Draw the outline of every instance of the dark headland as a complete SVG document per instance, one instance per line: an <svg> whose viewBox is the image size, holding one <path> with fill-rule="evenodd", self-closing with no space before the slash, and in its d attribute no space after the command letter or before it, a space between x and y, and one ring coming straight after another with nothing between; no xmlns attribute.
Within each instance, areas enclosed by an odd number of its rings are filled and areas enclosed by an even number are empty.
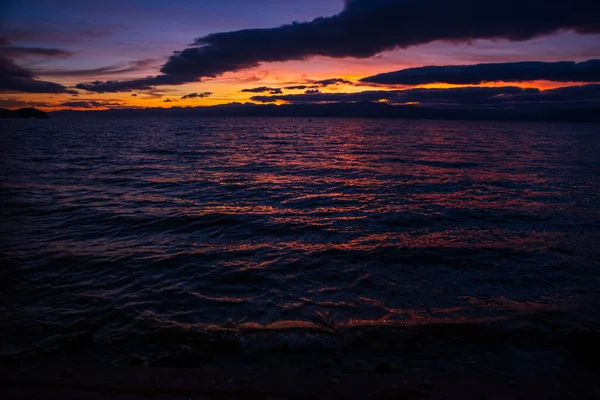
<svg viewBox="0 0 600 400"><path fill-rule="evenodd" d="M50 118L48 114L38 109L34 108L23 108L15 110L4 109L0 108L0 118L8 118L31 119L29 118L38 119L45 119Z"/></svg>

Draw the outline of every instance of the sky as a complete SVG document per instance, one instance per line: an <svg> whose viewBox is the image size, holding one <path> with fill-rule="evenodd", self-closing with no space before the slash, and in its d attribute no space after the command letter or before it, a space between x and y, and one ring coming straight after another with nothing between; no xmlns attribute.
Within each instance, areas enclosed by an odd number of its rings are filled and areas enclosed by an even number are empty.
<svg viewBox="0 0 600 400"><path fill-rule="evenodd" d="M448 0L128 0L81 1L71 0L0 0L0 107L13 108L33 106L44 110L206 106L239 102L284 104L348 101L383 101L395 104L415 104L462 107L477 104L493 107L514 107L526 104L549 104L579 106L600 104L600 4L597 0L506 0L502 1Z"/></svg>

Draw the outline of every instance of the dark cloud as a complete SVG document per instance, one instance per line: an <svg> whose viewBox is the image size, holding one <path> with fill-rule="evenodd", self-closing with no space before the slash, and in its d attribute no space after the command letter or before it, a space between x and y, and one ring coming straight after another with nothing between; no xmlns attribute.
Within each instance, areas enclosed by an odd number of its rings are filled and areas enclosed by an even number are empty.
<svg viewBox="0 0 600 400"><path fill-rule="evenodd" d="M152 64L156 62L156 59L146 59L142 60L136 60L124 65L118 65L108 66L90 69L72 70L36 70L36 74L45 76L60 77L74 77L97 76L103 76L121 74L143 71L148 69Z"/></svg>
<svg viewBox="0 0 600 400"><path fill-rule="evenodd" d="M64 50L52 48L26 47L14 46L6 39L0 37L0 53L5 57L13 59L23 57L34 56L38 56L54 58L66 58L72 56L72 52Z"/></svg>
<svg viewBox="0 0 600 400"><path fill-rule="evenodd" d="M262 87L258 87L256 88L245 89L241 90L241 92L254 93L261 93L268 92L271 94L281 94L283 93L281 89L280 88Z"/></svg>
<svg viewBox="0 0 600 400"><path fill-rule="evenodd" d="M310 82L322 87L326 87L332 85L336 85L341 83L346 84L353 84L352 82L344 79L338 78L331 78L333 79L329 79L314 81Z"/></svg>
<svg viewBox="0 0 600 400"><path fill-rule="evenodd" d="M147 78L145 79L141 79L126 81L97 81L78 84L74 87L78 89L99 93L120 92L130 92L134 90L150 90L154 88L154 78Z"/></svg>
<svg viewBox="0 0 600 400"><path fill-rule="evenodd" d="M305 91L305 94L315 94L320 93L320 90L318 89L309 89Z"/></svg>
<svg viewBox="0 0 600 400"><path fill-rule="evenodd" d="M60 84L52 82L37 80L35 73L25 68L18 65L12 60L8 58L0 57L0 91L11 91L35 93L77 93L68 89L64 86Z"/></svg>
<svg viewBox="0 0 600 400"><path fill-rule="evenodd" d="M162 101L165 103L169 103L174 102L177 100L173 100L169 98L166 99Z"/></svg>
<svg viewBox="0 0 600 400"><path fill-rule="evenodd" d="M318 93L270 96L254 96L252 100L264 103L283 101L291 103L355 102L370 102L385 101L395 104L418 103L424 105L452 107L473 107L502 106L511 107L526 104L557 103L566 103L573 102L598 105L600 101L600 85L590 84L543 91L534 88L504 87L474 87L443 89L419 89L380 91L366 91L355 93Z"/></svg>
<svg viewBox="0 0 600 400"><path fill-rule="evenodd" d="M353 85L353 82L340 78L329 78L331 79L317 80L311 80L302 85L288 86L283 89L290 90L313 90L318 89L322 87L327 87L333 85L337 85L341 83ZM277 94L276 92L271 94Z"/></svg>
<svg viewBox="0 0 600 400"><path fill-rule="evenodd" d="M255 67L264 62L276 62L305 59L314 56L367 58L385 51L438 41L467 42L476 39L504 39L514 41L523 41L538 36L552 34L562 30L570 30L581 33L600 33L600 3L596 0L572 0L568 2L553 0L508 0L491 2L476 0L352 0L345 3L345 9L335 16L316 19L310 22L296 23L269 29L250 29L210 34L196 39L192 47L174 53L161 68L162 75L133 81L113 82L106 86L101 83L89 86L86 90L107 91L125 91L145 86L186 83L209 77L217 77L226 72Z"/></svg>
<svg viewBox="0 0 600 400"><path fill-rule="evenodd" d="M361 79L361 82L381 84L393 84L414 85L432 83L467 84L476 84L499 81L510 82L518 82L540 80L544 80L564 82L600 82L600 60L591 60L577 63L572 61L554 62L528 62L494 63L453 66L428 66L405 69L393 72L385 73Z"/></svg>
<svg viewBox="0 0 600 400"><path fill-rule="evenodd" d="M214 93L210 92L206 92L202 93L192 93L181 97L182 101L184 99L201 98L205 98L210 96Z"/></svg>
<svg viewBox="0 0 600 400"><path fill-rule="evenodd" d="M36 79L39 74L15 63L14 59L29 56L55 57L60 58L71 56L70 52L63 50L47 48L37 48L12 46L8 40L4 39L0 39L0 91L14 91L36 93L76 93L60 84Z"/></svg>
<svg viewBox="0 0 600 400"><path fill-rule="evenodd" d="M75 87L86 91L98 93L130 92L136 90L153 90L156 85L173 85L185 83L185 82L174 76L161 75L156 77L149 77L125 81L97 81L86 83L77 84Z"/></svg>
<svg viewBox="0 0 600 400"><path fill-rule="evenodd" d="M284 88L284 89L289 90L301 90L312 89L316 89L320 86L314 85L309 86L305 85L299 85L295 86L289 86Z"/></svg>
<svg viewBox="0 0 600 400"><path fill-rule="evenodd" d="M137 95L138 94L134 93L130 95L133 97L137 97Z"/></svg>
<svg viewBox="0 0 600 400"><path fill-rule="evenodd" d="M59 106L75 108L84 108L88 109L101 107L120 106L120 103L112 103L93 101L72 101L68 102L64 102L59 104Z"/></svg>

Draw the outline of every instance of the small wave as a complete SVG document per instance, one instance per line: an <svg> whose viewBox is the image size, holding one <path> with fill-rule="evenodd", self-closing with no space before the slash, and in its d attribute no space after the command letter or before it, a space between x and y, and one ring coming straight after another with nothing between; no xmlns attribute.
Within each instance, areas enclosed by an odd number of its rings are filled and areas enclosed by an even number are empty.
<svg viewBox="0 0 600 400"><path fill-rule="evenodd" d="M477 168L481 165L477 162L455 161L438 161L418 160L414 160L409 163L411 163L436 167L451 169L466 169Z"/></svg>

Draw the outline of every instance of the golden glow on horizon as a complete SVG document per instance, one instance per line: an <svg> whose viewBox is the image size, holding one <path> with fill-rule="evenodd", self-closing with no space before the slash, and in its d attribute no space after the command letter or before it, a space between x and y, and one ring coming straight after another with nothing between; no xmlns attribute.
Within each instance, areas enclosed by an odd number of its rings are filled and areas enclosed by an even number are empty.
<svg viewBox="0 0 600 400"><path fill-rule="evenodd" d="M466 84L462 85L458 84L436 83L413 86L416 88L439 89L443 89L467 87L507 87L507 86L523 88L525 89L530 88L536 88L542 90L547 90L564 87L573 86L581 86L587 83L575 82L563 82L545 81L539 80L541 81L517 82L505 82L501 81L495 82L487 82L477 85L470 85Z"/></svg>
<svg viewBox="0 0 600 400"><path fill-rule="evenodd" d="M462 85L439 83L411 86L399 85L374 85L359 83L360 78L381 72L381 69L367 71L364 65L356 71L340 75L331 74L326 67L325 72L305 69L307 64L301 72L296 69L290 70L289 64L297 64L294 62L281 64L282 68L275 71L268 71L257 68L247 71L225 74L221 77L208 79L203 82L192 83L179 86L159 87L155 90L121 93L109 93L99 94L82 92L77 96L69 94L52 94L8 93L0 99L9 105L11 101L19 105L3 107L8 108L34 107L47 111L52 111L69 109L78 110L104 110L112 108L162 108L208 106L221 105L235 102L244 103L257 103L250 99L255 96L268 96L270 93L248 93L241 90L263 86L278 88L301 85L311 86L311 82L325 79L338 78L357 83L332 85L319 88L321 93L354 93L363 91L386 90L408 90L413 88L436 89L445 89L467 87L498 87L509 86L547 90L562 87L584 85L578 82L560 82L542 81L520 82L488 82L478 85ZM186 99L182 99L186 94L212 92L211 96ZM302 94L305 90L295 89L284 90L284 94ZM286 104L279 100L270 104ZM75 103L83 103L79 107ZM335 64L339 69L339 64Z"/></svg>

